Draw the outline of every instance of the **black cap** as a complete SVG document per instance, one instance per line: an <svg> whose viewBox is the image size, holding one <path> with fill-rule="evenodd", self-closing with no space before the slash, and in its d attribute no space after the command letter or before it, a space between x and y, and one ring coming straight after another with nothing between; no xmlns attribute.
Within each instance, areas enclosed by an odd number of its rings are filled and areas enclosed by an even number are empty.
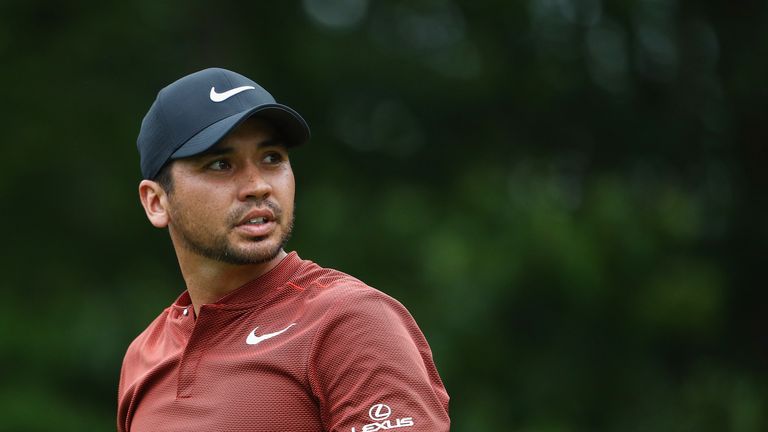
<svg viewBox="0 0 768 432"><path fill-rule="evenodd" d="M292 146L308 142L310 135L309 126L297 112L287 106L277 103L270 93L253 81L237 73L222 68L209 68L183 77L159 91L156 99L143 119L137 142L143 179L152 179L168 161L198 154L205 151L217 143L233 129L249 117L257 115L271 121L282 135L287 145Z"/></svg>

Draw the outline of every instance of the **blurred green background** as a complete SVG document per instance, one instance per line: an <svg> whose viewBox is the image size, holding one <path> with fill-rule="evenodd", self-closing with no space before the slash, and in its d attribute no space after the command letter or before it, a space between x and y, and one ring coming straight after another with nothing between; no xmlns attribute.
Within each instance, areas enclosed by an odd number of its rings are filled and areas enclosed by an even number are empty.
<svg viewBox="0 0 768 432"><path fill-rule="evenodd" d="M255 1L1 1L0 40L4 169L0 171L4 229L0 315L0 431L61 431L114 430L118 370L127 344L184 289L167 233L150 227L137 200L139 171L135 140L142 118L160 88L183 75L212 65L230 68L251 77L305 116L313 128L313 141L291 155L297 179L297 226L290 247L304 257L354 275L405 303L422 327L450 395L454 431L768 431L768 352L765 273L768 215L765 197L768 129L768 4L764 0L720 1L649 0L389 1L351 0Z"/></svg>

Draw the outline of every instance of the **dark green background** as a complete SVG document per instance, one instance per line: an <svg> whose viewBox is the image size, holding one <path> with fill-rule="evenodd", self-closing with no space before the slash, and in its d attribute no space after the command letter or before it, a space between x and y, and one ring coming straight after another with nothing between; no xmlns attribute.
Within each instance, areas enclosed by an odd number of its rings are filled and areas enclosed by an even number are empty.
<svg viewBox="0 0 768 432"><path fill-rule="evenodd" d="M768 4L764 1L603 0L425 1L310 0L298 1L4 1L0 2L3 168L0 172L4 229L0 323L0 431L113 430L118 371L125 347L183 288L167 233L150 227L137 200L139 172L135 141L141 119L160 88L183 75L212 65L230 68L251 77L303 114L313 128L313 142L292 154L297 181L297 225L290 249L325 266L341 269L398 298L411 310L427 337L450 395L454 431L766 431L768 351L765 278L768 214L765 197L768 126Z"/></svg>

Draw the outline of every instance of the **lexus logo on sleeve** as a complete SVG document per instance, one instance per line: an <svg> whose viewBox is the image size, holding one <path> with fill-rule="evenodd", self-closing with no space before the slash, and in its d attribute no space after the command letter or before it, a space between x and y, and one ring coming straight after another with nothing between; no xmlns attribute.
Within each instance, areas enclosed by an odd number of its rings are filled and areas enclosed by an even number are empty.
<svg viewBox="0 0 768 432"><path fill-rule="evenodd" d="M391 414L391 408L384 404L377 404L372 406L369 410L369 416L372 420L377 421L382 421L388 418Z"/></svg>
<svg viewBox="0 0 768 432"><path fill-rule="evenodd" d="M351 428L351 432L374 432L382 430L387 430L405 427L414 426L415 423L412 417L404 417L391 420L392 410L388 405L380 403L371 406L368 412L368 415L373 422L362 426L359 430L354 427Z"/></svg>

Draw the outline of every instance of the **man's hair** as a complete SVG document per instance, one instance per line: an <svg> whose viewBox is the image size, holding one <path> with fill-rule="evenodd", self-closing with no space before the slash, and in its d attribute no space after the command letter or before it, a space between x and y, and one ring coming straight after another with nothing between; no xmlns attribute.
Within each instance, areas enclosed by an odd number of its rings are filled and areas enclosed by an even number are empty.
<svg viewBox="0 0 768 432"><path fill-rule="evenodd" d="M173 163L171 160L170 162L165 164L154 178L153 181L157 182L163 189L166 193L171 194L173 187L173 180L171 167Z"/></svg>

